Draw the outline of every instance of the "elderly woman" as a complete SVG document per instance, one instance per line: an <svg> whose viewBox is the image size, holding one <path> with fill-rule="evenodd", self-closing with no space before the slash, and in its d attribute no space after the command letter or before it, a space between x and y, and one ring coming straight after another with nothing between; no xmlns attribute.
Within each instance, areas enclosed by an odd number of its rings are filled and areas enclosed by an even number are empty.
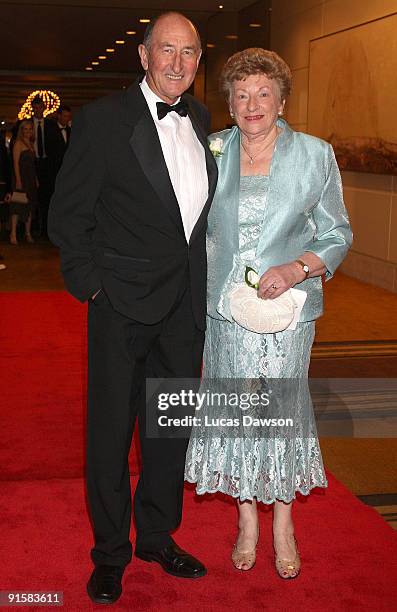
<svg viewBox="0 0 397 612"><path fill-rule="evenodd" d="M306 382L316 319L323 313L322 276L329 280L349 249L352 237L343 200L340 176L332 148L328 143L309 135L293 131L281 117L291 86L291 70L276 53L252 47L230 57L222 71L221 84L236 126L210 136L210 145L218 163L219 180L208 223L208 311L203 376L203 382L213 379L292 380ZM231 555L236 569L249 570L255 563L259 529L256 503L273 504L273 541L276 570L281 578L294 578L300 573L300 559L296 544L291 511L296 492L308 495L312 488L327 486L315 425L307 435L278 438L259 434L244 438L234 435L216 435L202 424L194 426L188 449L185 476L188 481L197 483L196 489L199 494L221 492L236 497L239 516L239 533ZM230 310L230 291L234 283L243 282L247 265L260 274L256 297L266 300L273 300L291 288L303 289L307 296L296 327L273 333L258 333L245 329L234 320ZM296 400L300 422L310 421L311 404L310 395L300 388Z"/></svg>

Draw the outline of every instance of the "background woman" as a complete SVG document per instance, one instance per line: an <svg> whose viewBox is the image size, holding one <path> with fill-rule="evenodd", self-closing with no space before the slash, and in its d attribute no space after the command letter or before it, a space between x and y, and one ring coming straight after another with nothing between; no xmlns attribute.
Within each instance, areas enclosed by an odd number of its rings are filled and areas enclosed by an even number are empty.
<svg viewBox="0 0 397 612"><path fill-rule="evenodd" d="M17 134L12 153L15 190L25 192L28 200L27 204L13 203L10 204L11 227L10 238L10 243L14 245L18 244L16 235L18 220L21 220L25 225L25 236L28 243L34 242L31 233L32 211L37 207L37 180L35 168L35 157L33 145L33 123L29 120L23 120L19 125Z"/></svg>
<svg viewBox="0 0 397 612"><path fill-rule="evenodd" d="M208 310L203 379L306 379L314 335L314 320L322 314L322 275L329 279L346 254L352 237L343 200L340 176L331 145L317 138L293 131L281 117L291 86L291 70L276 53L253 47L235 54L227 61L220 78L233 118L238 125L209 137L219 169L218 186L209 217L208 234ZM254 566L259 532L256 501L274 505L273 536L276 569L281 578L295 578L300 570L300 559L295 540L291 509L297 491L307 495L314 486L327 487L315 426L311 436L280 440L268 438L215 437L208 428L194 428L187 453L186 479L197 484L198 494L220 491L238 499L239 532L231 557L236 568L246 570ZM270 334L259 334L240 327L231 317L228 295L234 284L243 282L246 265L260 272L258 298L273 299L292 287L306 290L307 298L296 329ZM311 404L310 395L303 393L297 403L301 421L310 418Z"/></svg>

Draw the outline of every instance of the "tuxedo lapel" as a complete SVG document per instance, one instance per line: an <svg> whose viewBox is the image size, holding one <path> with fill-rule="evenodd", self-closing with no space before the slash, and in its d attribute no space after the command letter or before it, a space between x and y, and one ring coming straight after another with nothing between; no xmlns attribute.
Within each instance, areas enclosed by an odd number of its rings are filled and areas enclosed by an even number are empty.
<svg viewBox="0 0 397 612"><path fill-rule="evenodd" d="M156 192L160 200L180 231L184 236L184 230L179 207L169 175L156 128L148 107L139 86L138 80L126 91L126 122L133 127L132 135L129 140L130 145L146 177Z"/></svg>
<svg viewBox="0 0 397 612"><path fill-rule="evenodd" d="M195 236L199 233L206 221L208 213L215 191L217 180L218 172L216 163L208 145L207 135L198 120L192 104L188 99L189 112L188 114L197 137L204 148L206 160L206 166L208 178L208 198L198 219L193 229L190 239L190 243L194 240Z"/></svg>
<svg viewBox="0 0 397 612"><path fill-rule="evenodd" d="M137 80L126 92L126 111L125 122L133 128L129 143L146 177L153 187L162 203L182 234L185 235L178 202L169 175L157 131L148 107ZM197 137L204 148L209 187L207 200L191 234L190 244L206 222L208 213L215 191L217 179L217 165L208 147L207 136L198 119L190 99L188 97L189 117Z"/></svg>

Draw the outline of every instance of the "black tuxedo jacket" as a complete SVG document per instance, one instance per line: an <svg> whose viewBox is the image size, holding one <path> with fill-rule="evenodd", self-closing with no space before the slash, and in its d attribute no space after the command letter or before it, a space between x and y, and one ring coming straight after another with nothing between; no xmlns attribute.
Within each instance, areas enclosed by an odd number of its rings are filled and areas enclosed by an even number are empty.
<svg viewBox="0 0 397 612"><path fill-rule="evenodd" d="M207 217L216 186L217 168L207 143L209 124L209 111L189 94L183 94L189 106L189 116L197 136L205 149L209 186L209 195L188 243L185 237L178 203L169 176L155 125L137 80L129 89L99 100L82 108L74 119L70 143L57 179L49 213L49 236L60 249L62 270L67 288L79 301L85 301L102 287L116 310L137 321L148 324L158 322L169 312L188 274L190 280L193 310L197 327L205 329L206 295L206 257L205 242Z"/></svg>
<svg viewBox="0 0 397 612"><path fill-rule="evenodd" d="M71 131L70 127L66 127L67 133L67 142L65 142L62 132L55 120L52 123L51 129L46 133L46 152L51 161L52 169L55 177L59 171L66 151L69 143Z"/></svg>
<svg viewBox="0 0 397 612"><path fill-rule="evenodd" d="M55 134L56 134L55 129L57 126L54 120L46 117L43 121L43 131L44 145L45 153L47 158L51 158Z"/></svg>

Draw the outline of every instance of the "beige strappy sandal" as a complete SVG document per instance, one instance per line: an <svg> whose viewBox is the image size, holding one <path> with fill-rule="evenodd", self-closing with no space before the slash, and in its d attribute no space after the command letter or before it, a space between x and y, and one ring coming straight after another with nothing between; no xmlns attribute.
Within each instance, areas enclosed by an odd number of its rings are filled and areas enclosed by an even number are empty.
<svg viewBox="0 0 397 612"><path fill-rule="evenodd" d="M296 539L294 538L296 549L296 555L294 560L283 559L276 556L275 554L275 567L278 574L282 579L292 579L297 578L300 572L301 568L301 562L297 545ZM291 572L295 572L292 575Z"/></svg>
<svg viewBox="0 0 397 612"><path fill-rule="evenodd" d="M231 557L234 567L239 570L247 571L253 568L255 564L256 560L256 547L251 551L247 552L243 552L239 551L236 544L234 544Z"/></svg>
<svg viewBox="0 0 397 612"><path fill-rule="evenodd" d="M234 567L239 570L243 571L247 571L253 568L256 562L256 552L257 544L253 550L246 552L240 551L237 546L236 542L233 547L231 556ZM259 533L258 531L257 543L259 538Z"/></svg>

